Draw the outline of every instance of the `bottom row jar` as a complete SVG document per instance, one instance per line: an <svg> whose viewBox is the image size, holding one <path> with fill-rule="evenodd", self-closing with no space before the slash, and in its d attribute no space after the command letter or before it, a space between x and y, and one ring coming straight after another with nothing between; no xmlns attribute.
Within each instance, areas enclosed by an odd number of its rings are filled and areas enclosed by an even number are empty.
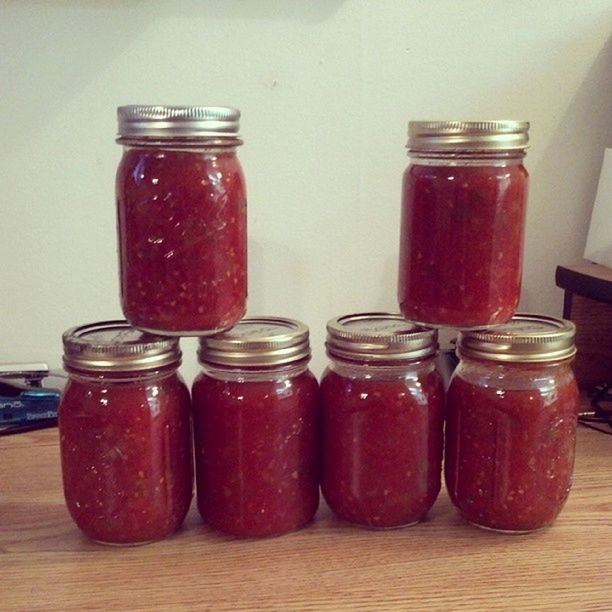
<svg viewBox="0 0 612 612"><path fill-rule="evenodd" d="M560 512L569 494L572 479L579 400L577 385L571 367L571 361L576 352L574 344L575 326L568 321L536 315L516 315L510 323L485 330L460 333L458 340L459 364L452 377L447 397L445 468L446 484L451 500L467 520L478 526L507 532L528 532L550 525Z"/></svg>
<svg viewBox="0 0 612 612"><path fill-rule="evenodd" d="M341 519L374 529L411 525L425 517L439 493L443 447L444 389L434 364L438 332L406 322L398 315L378 313L343 316L328 322L327 351L331 361L319 388L308 368L310 353L307 327L293 320L269 317L245 319L230 331L200 339L199 357L203 370L192 386L198 508L206 524L236 536L269 536L301 528L313 518L319 504L319 484L332 511ZM83 532L96 541L118 544L134 544L162 538L181 526L192 497L192 463L189 392L176 371L181 357L177 340L138 332L120 320L75 328L64 334L65 366L71 376L61 401L59 419L65 497L71 515ZM451 380L446 409L445 478L450 497L467 520L482 527L513 532L531 531L552 523L568 496L573 466L578 394L570 364L574 351L572 323L546 317L518 315L508 325L459 334L458 351L461 361Z"/></svg>
<svg viewBox="0 0 612 612"><path fill-rule="evenodd" d="M310 357L308 328L296 320L269 318L247 318L229 331L200 339L199 359L204 369L193 384L193 404L198 507L203 520L212 527L236 536L269 536L297 529L312 520L319 503L318 423L318 383L308 368Z"/></svg>
<svg viewBox="0 0 612 612"><path fill-rule="evenodd" d="M327 352L331 361L321 380L322 418L322 492L332 511L340 518L353 523L370 527L394 527L412 524L422 519L432 506L440 490L442 451L444 392L442 380L435 368L434 358L437 350L437 331L406 322L400 315L372 313L341 317L328 322Z"/></svg>
<svg viewBox="0 0 612 612"><path fill-rule="evenodd" d="M183 522L192 498L192 451L189 390L177 372L181 357L177 339L154 336L137 331L122 321L111 321L74 328L64 334L64 365L70 376L61 398L58 418L64 490L67 507L76 524L89 537L102 543L129 544L160 539L175 531Z"/></svg>

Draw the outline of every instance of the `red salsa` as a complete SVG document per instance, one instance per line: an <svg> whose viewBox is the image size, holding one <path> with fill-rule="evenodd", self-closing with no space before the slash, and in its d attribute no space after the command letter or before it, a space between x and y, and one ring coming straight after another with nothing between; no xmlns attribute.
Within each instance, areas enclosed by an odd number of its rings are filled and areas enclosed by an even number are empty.
<svg viewBox="0 0 612 612"><path fill-rule="evenodd" d="M313 375L307 371L290 378L253 381L221 380L201 373L196 380L193 389L198 507L204 521L214 528L236 536L267 536L283 533L303 526L313 518L319 504L317 448L318 385Z"/></svg>
<svg viewBox="0 0 612 612"><path fill-rule="evenodd" d="M371 527L391 527L411 524L422 519L432 506L440 490L444 393L441 380L432 363L412 377L397 375L384 379L354 377L327 369L321 382L323 447L322 492L331 509L338 517L350 522Z"/></svg>
<svg viewBox="0 0 612 612"><path fill-rule="evenodd" d="M174 532L182 523L190 505L192 494L192 458L191 453L190 398L188 389L176 371L176 366L167 366L155 372L76 372L69 363L67 354L65 358L70 376L62 395L59 411L60 445L65 499L72 518L85 535L99 542L117 544L134 544L160 539Z"/></svg>
<svg viewBox="0 0 612 612"><path fill-rule="evenodd" d="M569 494L574 463L575 439L579 401L578 390L569 359L544 363L495 362L468 357L464 355L452 378L447 397L446 446L445 451L445 480L451 499L467 520L479 526L502 531L528 532L550 525L560 512ZM534 345L525 344L528 351Z"/></svg>
<svg viewBox="0 0 612 612"><path fill-rule="evenodd" d="M408 319L432 324L465 327L506 322L512 317L518 304L521 283L523 236L527 187L527 173L522 165L506 166L436 166L414 165L406 171L404 178L400 255L399 292L400 309Z"/></svg>
<svg viewBox="0 0 612 612"><path fill-rule="evenodd" d="M243 175L235 153L230 150L216 152L159 150L154 148L132 148L125 152L117 173L117 192L122 308L127 319L136 327L149 330L179 333L194 333L224 329L236 323L245 313L247 284L246 223L246 201Z"/></svg>

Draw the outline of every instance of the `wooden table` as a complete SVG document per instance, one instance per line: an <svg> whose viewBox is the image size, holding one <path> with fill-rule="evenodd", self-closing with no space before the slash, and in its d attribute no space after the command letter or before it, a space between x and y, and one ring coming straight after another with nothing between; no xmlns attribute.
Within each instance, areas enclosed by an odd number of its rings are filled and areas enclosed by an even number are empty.
<svg viewBox="0 0 612 612"><path fill-rule="evenodd" d="M612 437L580 427L574 489L563 513L552 528L532 535L512 536L482 531L463 522L442 490L427 522L402 530L380 531L360 530L334 520L324 505L312 526L281 537L261 540L236 540L212 532L201 524L194 506L182 531L167 540L139 547L117 548L96 545L83 538L70 520L62 498L57 433L55 429L0 438L0 553L1 557L0 610L193 610L320 610L463 609L502 610L612 610Z"/></svg>

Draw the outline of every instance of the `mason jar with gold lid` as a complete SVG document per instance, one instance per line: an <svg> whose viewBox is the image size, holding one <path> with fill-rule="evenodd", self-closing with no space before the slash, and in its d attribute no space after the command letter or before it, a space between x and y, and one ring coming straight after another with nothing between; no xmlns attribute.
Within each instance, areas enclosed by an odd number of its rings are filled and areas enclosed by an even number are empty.
<svg viewBox="0 0 612 612"><path fill-rule="evenodd" d="M178 340L144 333L119 320L94 323L73 328L63 333L64 366L70 376L62 395L59 410L59 429L65 499L71 515L79 528L91 539L108 544L137 544L166 537L181 525L189 507L192 495L192 471L189 391L177 371L182 359Z"/></svg>
<svg viewBox="0 0 612 612"><path fill-rule="evenodd" d="M422 519L432 506L440 490L442 453L444 394L441 378L434 365L438 346L436 330L408 322L398 313L360 313L338 317L328 322L326 347L330 362L321 381L322 413L322 492L331 509L338 517L351 523L372 528L387 528L411 525Z"/></svg>
<svg viewBox="0 0 612 612"><path fill-rule="evenodd" d="M239 134L240 111L230 107L207 106L129 105L117 108L118 130L117 142L123 146L123 154L116 173L116 192L121 302L124 316L134 327L163 335L186 336L209 335L231 327L245 314L247 293L247 231L245 178L236 152L242 141Z"/></svg>
<svg viewBox="0 0 612 612"><path fill-rule="evenodd" d="M459 334L457 351L460 361L453 375L448 392L445 459L445 479L451 499L466 519L477 526L507 532L528 532L550 525L562 509L570 490L574 459L575 439L579 402L577 385L570 364L576 351L574 343L575 327L570 321L542 315L516 314L509 323L481 330L466 331Z"/></svg>
<svg viewBox="0 0 612 612"><path fill-rule="evenodd" d="M411 161L403 176L398 296L401 311L407 319L429 325L468 328L507 322L515 312L520 295L524 224L528 183L528 175L523 163L528 140L528 122L506 121L413 121L409 123L408 148Z"/></svg>
<svg viewBox="0 0 612 612"><path fill-rule="evenodd" d="M266 316L245 318L232 329L217 335L200 338L198 357L204 371L194 381L193 392L198 510L207 524L226 533L243 537L276 535L302 527L312 519L318 507L319 492L317 435L318 429L318 383L307 367L310 360L309 330L303 323L287 318Z"/></svg>

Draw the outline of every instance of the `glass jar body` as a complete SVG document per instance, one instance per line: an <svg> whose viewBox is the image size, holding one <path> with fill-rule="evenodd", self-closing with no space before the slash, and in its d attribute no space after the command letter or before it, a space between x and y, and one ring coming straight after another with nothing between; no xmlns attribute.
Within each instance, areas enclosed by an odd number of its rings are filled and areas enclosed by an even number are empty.
<svg viewBox="0 0 612 612"><path fill-rule="evenodd" d="M524 228L528 183L528 174L522 163L523 151L506 154L462 153L417 156L405 171L403 181L398 296L401 311L407 319L431 325L471 327L507 322L512 316L518 304L521 283Z"/></svg>
<svg viewBox="0 0 612 612"><path fill-rule="evenodd" d="M569 361L537 364L488 362L463 358L453 375L447 397L445 480L451 500L467 520L481 527L510 532L527 532L550 525L562 509L570 490L574 459L576 429L579 402L577 385Z"/></svg>
<svg viewBox="0 0 612 612"><path fill-rule="evenodd" d="M388 528L412 524L422 519L432 506L440 490L443 434L444 389L432 357L420 362L400 366L360 365L332 360L321 381L323 458L322 475L322 492L332 511L340 518L352 523L374 528Z"/></svg>
<svg viewBox="0 0 612 612"><path fill-rule="evenodd" d="M132 326L148 331L172 335L206 335L231 327L243 316L246 308L247 282L246 198L244 177L234 147L224 147L200 145L183 146L173 142L148 144L143 140L126 146L117 172L116 187L122 310Z"/></svg>
<svg viewBox="0 0 612 612"><path fill-rule="evenodd" d="M318 383L306 365L273 367L267 370L243 371L217 367L206 367L194 381L193 390L197 494L199 511L204 521L212 527L229 534L244 537L257 537L277 535L302 527L313 518L319 504L318 433Z"/></svg>
<svg viewBox="0 0 612 612"><path fill-rule="evenodd" d="M189 390L175 370L165 372L103 376L71 374L62 395L59 411L60 444L65 498L70 514L79 528L90 538L99 542L115 544L135 544L163 538L180 527L188 510L192 495L192 464Z"/></svg>

